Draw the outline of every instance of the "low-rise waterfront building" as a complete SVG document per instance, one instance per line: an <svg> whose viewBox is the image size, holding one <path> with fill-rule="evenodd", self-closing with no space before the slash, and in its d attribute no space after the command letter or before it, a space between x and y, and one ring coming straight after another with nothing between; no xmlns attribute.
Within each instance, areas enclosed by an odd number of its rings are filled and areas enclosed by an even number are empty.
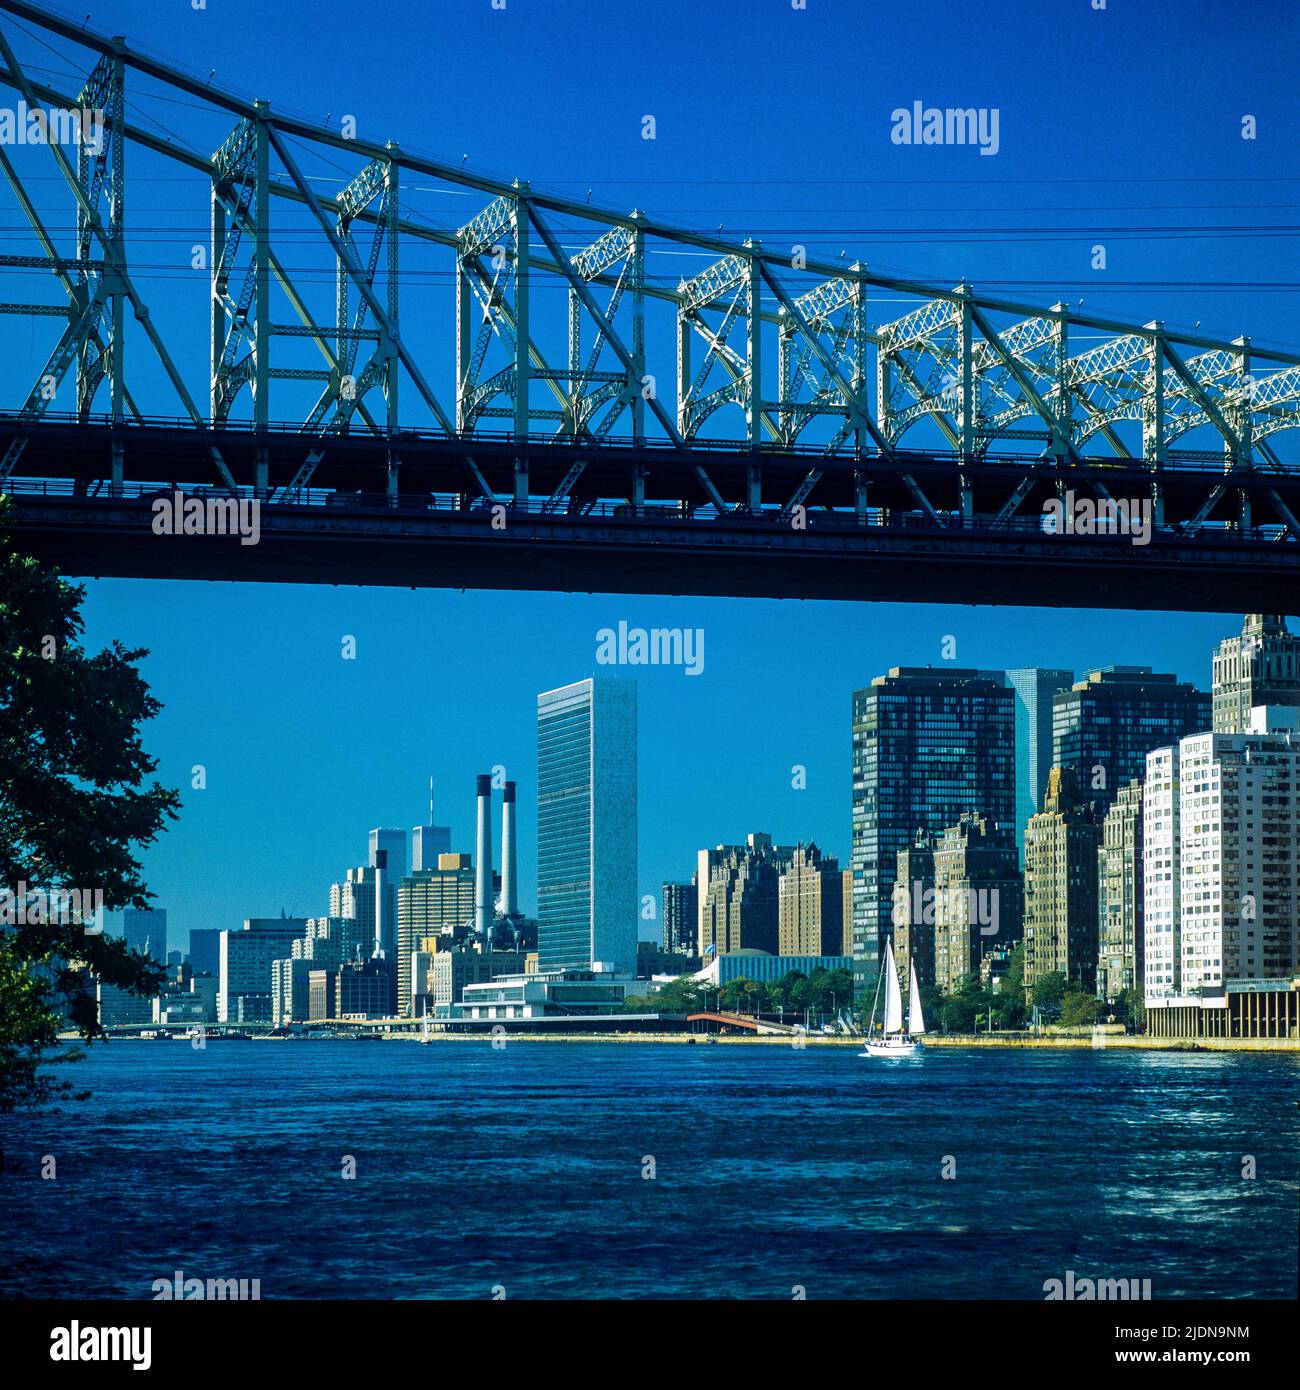
<svg viewBox="0 0 1300 1390"><path fill-rule="evenodd" d="M460 1004L452 1009L453 1019L477 1022L534 1019L561 1016L567 1018L617 1013L621 1010L630 988L636 984L634 977L576 969L501 976L487 981L466 984Z"/></svg>
<svg viewBox="0 0 1300 1390"><path fill-rule="evenodd" d="M787 975L797 971L809 977L817 970L852 970L852 957L848 955L779 955L751 949L715 956L693 977L696 981L720 988L737 979L746 979L762 984L777 983ZM847 997L842 1003L851 1002Z"/></svg>

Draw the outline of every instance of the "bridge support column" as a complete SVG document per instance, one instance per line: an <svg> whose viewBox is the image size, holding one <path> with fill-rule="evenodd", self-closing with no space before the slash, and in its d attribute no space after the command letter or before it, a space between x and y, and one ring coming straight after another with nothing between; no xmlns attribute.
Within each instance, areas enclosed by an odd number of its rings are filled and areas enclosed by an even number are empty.
<svg viewBox="0 0 1300 1390"><path fill-rule="evenodd" d="M521 456L514 459L514 480L513 501L515 506L520 507L526 506L529 495L529 468L527 458Z"/></svg>
<svg viewBox="0 0 1300 1390"><path fill-rule="evenodd" d="M746 469L746 503L749 511L756 515L762 511L762 471L759 465L750 462Z"/></svg>
<svg viewBox="0 0 1300 1390"><path fill-rule="evenodd" d="M396 454L390 452L387 461L387 495L390 506L395 506L399 496L399 485L400 461Z"/></svg>
<svg viewBox="0 0 1300 1390"><path fill-rule="evenodd" d="M260 444L255 450L255 486L256 494L260 497L266 495L269 484L269 452L266 446Z"/></svg>
<svg viewBox="0 0 1300 1390"><path fill-rule="evenodd" d="M111 477L112 493L115 497L120 494L124 478L124 441L119 437L115 437L111 444Z"/></svg>
<svg viewBox="0 0 1300 1390"><path fill-rule="evenodd" d="M865 526L867 521L868 485L860 472L855 472L854 484L855 516L858 525Z"/></svg>

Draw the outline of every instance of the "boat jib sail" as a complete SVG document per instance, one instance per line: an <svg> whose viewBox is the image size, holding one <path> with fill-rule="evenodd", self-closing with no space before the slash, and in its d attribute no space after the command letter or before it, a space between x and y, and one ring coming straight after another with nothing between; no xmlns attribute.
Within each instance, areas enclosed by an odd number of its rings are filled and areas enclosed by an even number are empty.
<svg viewBox="0 0 1300 1390"><path fill-rule="evenodd" d="M909 1002L908 1017L908 1032L915 1037L924 1034L926 1030L914 960L910 966Z"/></svg>

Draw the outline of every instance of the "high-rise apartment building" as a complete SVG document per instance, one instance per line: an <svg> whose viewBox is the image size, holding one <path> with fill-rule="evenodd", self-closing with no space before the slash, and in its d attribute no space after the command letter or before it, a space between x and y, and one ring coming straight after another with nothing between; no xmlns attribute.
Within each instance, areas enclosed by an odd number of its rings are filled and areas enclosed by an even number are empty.
<svg viewBox="0 0 1300 1390"><path fill-rule="evenodd" d="M359 923L353 918L325 916L307 920L305 933L302 938L292 943L290 954L291 958L310 960L319 968L337 969L345 961L368 958L373 953L373 933L365 922Z"/></svg>
<svg viewBox="0 0 1300 1390"><path fill-rule="evenodd" d="M891 933L897 855L911 845L917 829L937 835L968 813L980 814L994 827L1013 833L1015 814L1015 695L1001 671L929 667L895 668L852 695L852 869L854 876L853 948L855 989L860 993L873 987L883 939Z"/></svg>
<svg viewBox="0 0 1300 1390"><path fill-rule="evenodd" d="M697 878L701 885L700 956L721 955L749 949L778 954L780 934L780 879L794 861L795 846L774 846L769 833L750 833L744 846L719 846L710 851L700 851Z"/></svg>
<svg viewBox="0 0 1300 1390"><path fill-rule="evenodd" d="M797 846L785 871L780 875L778 891L778 954L783 955L832 956L845 954L844 944L847 929L851 936L851 918L846 922L844 914L845 899L843 874L835 857L823 854L815 844Z"/></svg>
<svg viewBox="0 0 1300 1390"><path fill-rule="evenodd" d="M1077 779L1071 769L1052 769L1042 810L1030 819L1025 836L1024 901L1024 983L1028 991L1040 978L1058 971L1072 987L1095 991L1098 953L1098 899L1097 866L1102 814L1094 801L1081 801Z"/></svg>
<svg viewBox="0 0 1300 1390"><path fill-rule="evenodd" d="M1023 886L1019 854L1009 827L996 829L983 817L967 813L938 837L933 850L934 879L933 936L934 984L945 993L954 991L966 975L978 976L984 955L1008 950L1021 940L1023 927Z"/></svg>
<svg viewBox="0 0 1300 1390"><path fill-rule="evenodd" d="M1144 776L1147 753L1209 727L1211 696L1171 674L1159 674L1145 666L1113 666L1092 670L1071 688L1057 693L1053 700L1053 766L1074 771L1080 796L1096 803L1104 812L1121 786Z"/></svg>
<svg viewBox="0 0 1300 1390"><path fill-rule="evenodd" d="M1178 747L1159 748L1148 754L1143 789L1143 919L1142 942L1144 991L1146 998L1176 995L1179 975L1179 950L1181 911L1180 842L1180 763Z"/></svg>
<svg viewBox="0 0 1300 1390"><path fill-rule="evenodd" d="M637 871L637 710L635 681L594 677L538 695L538 946L541 970L593 969L632 974L636 967L638 924Z"/></svg>
<svg viewBox="0 0 1300 1390"><path fill-rule="evenodd" d="M385 866L367 865L349 869L344 880L330 886L328 916L350 918L358 924L358 939L368 932L369 944L364 954L368 956L380 951L390 960L396 949L396 931L397 881L392 879Z"/></svg>
<svg viewBox="0 0 1300 1390"><path fill-rule="evenodd" d="M690 883L674 882L663 882L661 896L662 930L662 948L665 953L695 956L698 952L698 897L696 884L693 879Z"/></svg>
<svg viewBox="0 0 1300 1390"><path fill-rule="evenodd" d="M1075 673L1069 669L1032 667L1007 670L1005 679L1015 695L1015 839L1018 851L1023 852L1024 832L1029 819L1040 809L1053 761L1053 698L1057 692L1072 687Z"/></svg>
<svg viewBox="0 0 1300 1390"><path fill-rule="evenodd" d="M1204 733L1181 740L1177 749L1161 749L1149 759L1147 784L1145 913L1146 941L1146 995L1148 999L1219 995L1234 981L1286 978L1300 968L1300 709L1259 707L1252 711L1247 731L1236 734ZM1154 874L1156 849L1162 873Z"/></svg>
<svg viewBox="0 0 1300 1390"><path fill-rule="evenodd" d="M1222 640L1213 657L1212 701L1212 730L1216 733L1244 733L1248 728L1253 707L1300 707L1300 636L1289 632L1284 615L1246 614L1240 635Z"/></svg>
<svg viewBox="0 0 1300 1390"><path fill-rule="evenodd" d="M891 917L894 953L901 979L908 980L913 967L920 986L933 986L935 982L935 947L933 910L927 911L927 904L933 904L935 835L919 829L911 844L897 855L893 902Z"/></svg>
<svg viewBox="0 0 1300 1390"><path fill-rule="evenodd" d="M1144 820L1142 783L1136 779L1120 788L1104 820L1098 865L1099 929L1098 997L1112 1001L1122 990L1144 987Z"/></svg>

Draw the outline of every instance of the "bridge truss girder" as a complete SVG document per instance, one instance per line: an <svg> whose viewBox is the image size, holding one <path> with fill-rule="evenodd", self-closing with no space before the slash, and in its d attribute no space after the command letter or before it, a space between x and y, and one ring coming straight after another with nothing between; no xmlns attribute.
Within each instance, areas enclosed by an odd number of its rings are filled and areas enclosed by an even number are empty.
<svg viewBox="0 0 1300 1390"><path fill-rule="evenodd" d="M640 213L595 207L281 114L21 0L0 0L0 9L92 55L85 87L71 97L27 75L0 25L0 78L32 104L103 106L107 143L99 153L78 148L76 166L50 148L77 215L73 243L62 251L46 228L54 222L1 149L0 170L17 194L40 254L0 258L0 269L45 269L55 275L63 303L0 303L0 312L60 322L37 387L10 405L20 420L43 418L53 407L39 395L40 379L76 382L71 413L86 420L100 408L129 435L142 414L126 380L127 306L195 428L224 430L242 413L259 440L274 422L300 419L304 452L292 470L262 453L254 485L274 492L313 482L336 442L355 430L385 442L388 490L399 491L403 433L431 422L450 437L547 437L583 445L543 504L560 511L589 504L596 452L621 444L629 452L619 498L645 501L645 444L665 443L691 459L692 505L750 512L828 504L827 469L848 464L858 513L866 514L875 466L903 450L905 437L925 420L953 460L951 488L904 469L911 502L927 519L962 517L983 504L978 468L1006 442L1072 468L1094 447L1126 459L1134 426L1158 502L1161 468L1179 457L1221 458L1226 490L1242 471L1282 469L1269 440L1300 423L1300 357L1150 324L1135 327L1054 304L1047 310L979 293L965 283L950 290L668 226ZM128 270L133 236L123 213L130 190L127 156L132 146L206 180L211 195L209 351L201 372L165 339ZM225 121L229 133L211 157L128 119L128 84L162 84ZM449 256L455 285L454 325L423 337L419 353L403 276L411 251ZM402 189L413 176L483 198L483 208L456 230L403 212ZM465 451L466 495L521 505L534 496L521 447L509 487ZM333 303L313 302L282 246L310 244L333 285ZM307 156L354 162L332 198L298 165ZM663 250L705 258L705 268L673 282L651 272ZM795 485L765 481L764 459L781 454L816 460L803 467ZM878 290L915 306L894 321L872 325L868 297ZM676 363L650 359L650 313L675 334ZM443 410L425 337L449 360L453 409ZM727 479L719 445L746 455L743 486ZM1038 485L1016 485L995 508L1010 517ZM0 458L0 476L15 469L25 447L20 431ZM305 366L293 356L294 340L314 344L321 361ZM1207 434L1211 449L1175 450L1194 431ZM228 487L235 480L214 444L215 476ZM120 481L123 460L115 457L112 479Z"/></svg>

